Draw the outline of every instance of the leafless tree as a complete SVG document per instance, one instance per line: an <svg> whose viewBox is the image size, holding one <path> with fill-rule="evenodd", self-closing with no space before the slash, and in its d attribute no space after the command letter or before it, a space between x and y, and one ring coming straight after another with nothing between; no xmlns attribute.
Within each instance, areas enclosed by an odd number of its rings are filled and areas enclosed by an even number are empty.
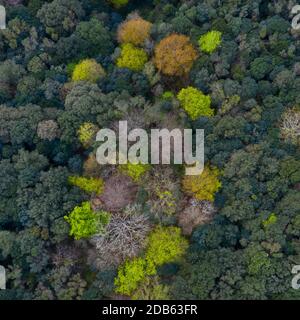
<svg viewBox="0 0 300 320"><path fill-rule="evenodd" d="M125 261L126 258L132 258L138 255L145 246L146 245L145 240L151 228L151 226L147 216L141 213L139 207L135 205L135 206L128 207L121 213L117 213L112 216L105 235L93 237L91 241L96 247L97 251L94 263L97 267L101 268L109 266L116 266Z"/></svg>
<svg viewBox="0 0 300 320"><path fill-rule="evenodd" d="M282 137L286 140L288 140L295 144L299 143L300 135L300 111L293 109L289 109L283 116L281 126L281 131Z"/></svg>
<svg viewBox="0 0 300 320"><path fill-rule="evenodd" d="M178 216L178 223L180 227L182 227L183 234L190 235L195 227L202 224L209 223L213 218L216 212L216 210L211 202L207 201L199 201L191 199L186 207Z"/></svg>

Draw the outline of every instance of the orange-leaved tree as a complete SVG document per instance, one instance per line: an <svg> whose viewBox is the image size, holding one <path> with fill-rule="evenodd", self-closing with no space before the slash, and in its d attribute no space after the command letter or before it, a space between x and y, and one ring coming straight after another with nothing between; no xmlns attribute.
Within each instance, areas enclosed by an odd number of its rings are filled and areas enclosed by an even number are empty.
<svg viewBox="0 0 300 320"><path fill-rule="evenodd" d="M183 76L189 73L195 60L197 59L198 55L196 50L192 44L187 36L178 34L173 34L163 39L162 39L155 49L155 55L154 60L155 64L159 71L166 75L171 76Z"/></svg>

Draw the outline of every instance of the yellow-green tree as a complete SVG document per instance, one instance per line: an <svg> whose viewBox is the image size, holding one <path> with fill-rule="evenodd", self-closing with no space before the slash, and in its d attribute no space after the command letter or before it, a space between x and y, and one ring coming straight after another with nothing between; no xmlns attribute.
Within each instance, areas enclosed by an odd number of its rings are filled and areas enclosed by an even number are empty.
<svg viewBox="0 0 300 320"><path fill-rule="evenodd" d="M129 164L119 166L119 170L124 174L130 176L135 182L139 182L143 175L149 170L150 170L151 166L146 164L139 164L127 163Z"/></svg>
<svg viewBox="0 0 300 320"><path fill-rule="evenodd" d="M148 59L146 52L142 49L136 47L129 43L125 43L127 44L122 45L120 57L117 60L117 66L121 68L127 68L134 71L141 71L144 67L144 66Z"/></svg>
<svg viewBox="0 0 300 320"><path fill-rule="evenodd" d="M72 80L75 81L85 81L94 83L98 81L101 78L105 76L105 72L101 65L98 63L93 59L85 59L75 66L74 71L73 69Z"/></svg>
<svg viewBox="0 0 300 320"><path fill-rule="evenodd" d="M221 42L222 37L222 33L218 31L215 31L213 30L201 36L199 40L199 44L200 48L203 52L210 53L214 52L217 49Z"/></svg>
<svg viewBox="0 0 300 320"><path fill-rule="evenodd" d="M157 273L157 268L163 264L173 262L179 259L185 252L188 246L187 240L183 237L182 237L180 228L176 227L162 227L160 226L152 231L148 238L148 243L144 257L136 258L130 261L127 261L119 267L118 274L115 280L116 292L121 294L130 295L137 289L139 285L148 278L146 277L154 275Z"/></svg>
<svg viewBox="0 0 300 320"><path fill-rule="evenodd" d="M90 178L75 176L70 176L69 179L69 183L80 188L81 189L86 192L92 194L100 195L103 192L104 188L104 181L100 178Z"/></svg>
<svg viewBox="0 0 300 320"><path fill-rule="evenodd" d="M219 181L220 171L216 167L205 166L203 173L199 175L195 175L185 176L182 183L184 191L194 197L198 200L214 201L215 194L221 187L221 182Z"/></svg>
<svg viewBox="0 0 300 320"><path fill-rule="evenodd" d="M97 132L98 132L99 128L95 125L89 122L85 122L87 123L83 123L78 130L77 134L78 134L79 141L81 142L84 147L89 147L95 137Z"/></svg>
<svg viewBox="0 0 300 320"><path fill-rule="evenodd" d="M214 115L214 111L211 107L211 100L210 96L204 94L199 90L193 87L189 87L181 90L177 96L178 100L180 101L181 105L183 108L187 113L192 120L195 120L201 116L207 116L209 117Z"/></svg>

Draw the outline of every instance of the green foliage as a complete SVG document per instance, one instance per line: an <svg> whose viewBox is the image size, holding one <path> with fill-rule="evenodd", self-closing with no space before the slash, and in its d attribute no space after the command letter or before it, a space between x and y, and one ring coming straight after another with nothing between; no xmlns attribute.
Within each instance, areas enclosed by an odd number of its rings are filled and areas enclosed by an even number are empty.
<svg viewBox="0 0 300 320"><path fill-rule="evenodd" d="M128 261L119 268L117 277L115 280L116 292L121 294L130 295L136 290L138 286L146 280L147 282L147 276L155 275L157 271L157 267L161 266L166 263L173 262L179 259L185 252L188 246L187 240L182 237L180 229L176 227L158 227L148 236L148 245L144 257L136 258L131 261Z"/></svg>
<svg viewBox="0 0 300 320"><path fill-rule="evenodd" d="M109 223L110 218L110 214L104 211L98 212L93 211L89 202L84 202L79 206L75 207L69 215L63 218L69 223L71 228L70 231L70 236L74 236L75 240L79 240L83 238L88 238L94 235L99 234L104 234L106 225Z"/></svg>
<svg viewBox="0 0 300 320"><path fill-rule="evenodd" d="M263 273L267 273L270 271L268 270L271 266L271 264L270 259L268 254L260 248L256 246L252 246L246 251L246 255L248 263L248 269L249 273L255 275Z"/></svg>
<svg viewBox="0 0 300 320"><path fill-rule="evenodd" d="M119 268L117 277L115 280L116 292L122 294L126 295L130 295L137 287L139 282L144 280L147 276L146 269L146 261L142 258L136 258L130 261L126 261L124 265Z"/></svg>
<svg viewBox="0 0 300 320"><path fill-rule="evenodd" d="M180 228L176 227L168 227L166 228L162 227L158 227L149 235L148 242L148 246L145 254L145 258L148 264L147 268L151 270L152 266L158 267L164 264L172 262L181 257L185 252L188 246L187 240L182 237Z"/></svg>
<svg viewBox="0 0 300 320"><path fill-rule="evenodd" d="M100 195L103 192L104 188L104 182L102 179L98 178L90 178L74 176L70 176L69 179L69 183L80 188L81 189L86 192L92 194Z"/></svg>
<svg viewBox="0 0 300 320"><path fill-rule="evenodd" d="M217 31L213 30L201 36L199 40L199 45L201 50L207 53L211 53L215 51L220 44L221 43L222 33L219 31Z"/></svg>
<svg viewBox="0 0 300 320"><path fill-rule="evenodd" d="M177 97L181 104L184 110L185 110L192 120L196 120L198 118L202 116L205 116L210 117L214 115L214 112L212 108L211 110L211 98L208 96L204 95L201 91L197 89L192 87L187 87L189 88L182 89L177 96Z"/></svg>
<svg viewBox="0 0 300 320"><path fill-rule="evenodd" d="M122 45L121 50L121 54L119 58L117 60L117 66L120 68L127 68L133 71L141 71L144 67L144 66L148 59L147 54L144 50L136 47L129 43Z"/></svg>
<svg viewBox="0 0 300 320"><path fill-rule="evenodd" d="M105 27L103 23L96 18L93 18L88 21L84 21L80 22L76 28L75 34L82 40L82 47L86 48L86 52L91 56L96 55L107 55L113 50L113 45L109 29Z"/></svg>

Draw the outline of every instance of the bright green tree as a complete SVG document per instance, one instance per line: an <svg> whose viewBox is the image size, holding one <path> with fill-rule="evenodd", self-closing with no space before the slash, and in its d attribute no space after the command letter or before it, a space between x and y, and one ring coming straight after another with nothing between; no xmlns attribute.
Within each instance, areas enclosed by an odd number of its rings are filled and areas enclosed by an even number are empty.
<svg viewBox="0 0 300 320"><path fill-rule="evenodd" d="M106 225L109 223L110 218L110 214L104 211L98 212L93 211L89 202L84 202L79 206L75 207L69 215L63 218L70 224L71 228L69 235L74 237L77 241L83 238L88 238L96 234L104 234Z"/></svg>
<svg viewBox="0 0 300 320"><path fill-rule="evenodd" d="M144 257L136 258L130 261L125 262L119 269L117 278L115 280L116 292L121 294L130 295L134 292L141 283L147 279L147 276L155 275L157 272L157 268L163 264L173 262L180 258L185 252L188 246L187 240L183 237L182 237L180 228L176 227L161 227L159 226L149 235L147 248Z"/></svg>

